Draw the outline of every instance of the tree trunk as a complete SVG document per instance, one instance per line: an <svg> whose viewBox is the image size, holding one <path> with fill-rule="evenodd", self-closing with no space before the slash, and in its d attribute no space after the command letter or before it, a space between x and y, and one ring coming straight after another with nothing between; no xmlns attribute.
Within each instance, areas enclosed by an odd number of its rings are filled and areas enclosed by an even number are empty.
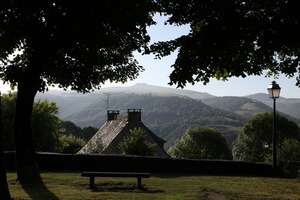
<svg viewBox="0 0 300 200"><path fill-rule="evenodd" d="M16 105L16 112L14 124L14 136L16 152L16 160L17 172L18 180L23 183L34 182L40 180L40 175L36 156L36 152L33 133L32 131L31 122L32 110L35 96L37 92L41 82L38 71L30 70L24 73L22 77L18 83L18 93ZM33 67L30 69L38 69Z"/></svg>
<svg viewBox="0 0 300 200"><path fill-rule="evenodd" d="M3 137L2 126L2 116L1 99L1 92L0 95L0 199L6 200L10 200L11 198L10 193L8 187L6 173L5 168L4 151Z"/></svg>

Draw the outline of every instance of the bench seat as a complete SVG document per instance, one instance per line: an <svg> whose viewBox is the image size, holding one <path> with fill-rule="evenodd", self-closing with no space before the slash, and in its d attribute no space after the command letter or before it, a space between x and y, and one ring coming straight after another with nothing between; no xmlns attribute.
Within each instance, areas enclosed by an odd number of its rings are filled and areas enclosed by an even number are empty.
<svg viewBox="0 0 300 200"><path fill-rule="evenodd" d="M142 185L141 180L143 178L150 178L151 174L149 173L130 172L129 172L82 172L81 176L86 177L90 177L90 188L94 188L94 185L95 177L137 177L138 187L140 189L142 189Z"/></svg>

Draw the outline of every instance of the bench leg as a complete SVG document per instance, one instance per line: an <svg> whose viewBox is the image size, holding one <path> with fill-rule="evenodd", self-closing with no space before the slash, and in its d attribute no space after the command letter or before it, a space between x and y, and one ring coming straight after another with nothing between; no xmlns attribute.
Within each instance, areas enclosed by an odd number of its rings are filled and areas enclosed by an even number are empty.
<svg viewBox="0 0 300 200"><path fill-rule="evenodd" d="M142 181L141 183L142 178L140 177L138 177L138 188L139 190L143 189L142 186Z"/></svg>
<svg viewBox="0 0 300 200"><path fill-rule="evenodd" d="M94 182L95 178L96 177L92 176L90 178L90 188L94 188Z"/></svg>

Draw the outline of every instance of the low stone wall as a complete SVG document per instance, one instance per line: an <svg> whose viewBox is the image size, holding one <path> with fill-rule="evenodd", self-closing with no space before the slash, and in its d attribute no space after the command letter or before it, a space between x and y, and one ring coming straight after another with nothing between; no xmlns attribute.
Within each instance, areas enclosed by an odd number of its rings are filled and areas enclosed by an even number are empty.
<svg viewBox="0 0 300 200"><path fill-rule="evenodd" d="M152 157L131 156L111 155L87 155L67 154L45 153L38 153L37 156L40 170L59 171L130 171L139 172L162 173L189 173L198 174L223 175L271 176L272 172L272 168L271 165L263 163L256 163L235 161L219 160L207 160L185 159L162 158ZM5 152L6 168L9 170L15 170L14 152Z"/></svg>

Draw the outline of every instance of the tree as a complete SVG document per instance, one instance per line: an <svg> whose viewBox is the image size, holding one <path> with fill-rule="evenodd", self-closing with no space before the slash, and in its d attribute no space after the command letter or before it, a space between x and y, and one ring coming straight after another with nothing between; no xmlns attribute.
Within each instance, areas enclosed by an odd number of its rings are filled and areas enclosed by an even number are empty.
<svg viewBox="0 0 300 200"><path fill-rule="evenodd" d="M78 138L79 138L83 139L87 141L91 139L92 136L96 134L96 132L100 129L92 126L84 127L82 128L76 125L72 122L70 121L65 121L61 120L59 124L59 134L70 135L72 135Z"/></svg>
<svg viewBox="0 0 300 200"><path fill-rule="evenodd" d="M174 145L170 148L168 152L172 157L179 158L203 159L232 159L231 152L227 144L225 139L222 135L218 130L199 126L193 129L188 129L186 133L183 137L176 141Z"/></svg>
<svg viewBox="0 0 300 200"><path fill-rule="evenodd" d="M83 127L83 138L88 141L89 140L96 134L99 129L100 128L98 128L91 126L86 126L88 127Z"/></svg>
<svg viewBox="0 0 300 200"><path fill-rule="evenodd" d="M2 101L1 92L0 95L0 199L7 200L11 200L11 198L7 182L7 178L5 168L4 148L3 137L2 120Z"/></svg>
<svg viewBox="0 0 300 200"><path fill-rule="evenodd" d="M251 75L262 75L266 69L269 76L282 73L291 78L300 71L299 63L300 59L300 39L296 31L300 29L300 18L298 12L300 8L300 2L296 0L269 0L265 1L255 0L248 1L234 0L225 1L221 0L202 1L196 0L159 0L161 12L170 16L167 22L171 24L179 25L190 24L191 30L189 34L170 41L160 42L153 45L151 49L159 58L167 55L179 48L179 52L175 63L172 65L173 71L170 76L170 84L175 84L180 87L184 87L188 83L202 82L205 84L209 82L210 78L215 78L219 80L226 80L230 77L245 77ZM298 76L296 85L300 86L300 76Z"/></svg>
<svg viewBox="0 0 300 200"><path fill-rule="evenodd" d="M272 155L272 135L273 113L260 113L246 122L242 130L238 134L237 140L233 142L233 156L235 160L240 160L256 162L267 162ZM300 131L299 127L295 121L289 120L285 117L277 114L276 119L276 133L278 140L277 148L284 147L281 145L289 141L285 139L299 138ZM278 149L278 152L281 152L281 149Z"/></svg>
<svg viewBox="0 0 300 200"><path fill-rule="evenodd" d="M69 153L73 154L78 152L86 143L83 139L77 137L72 135L63 135L59 137L58 152L63 153Z"/></svg>
<svg viewBox="0 0 300 200"><path fill-rule="evenodd" d="M130 134L124 137L122 141L120 141L119 146L119 147L121 150L122 154L127 155L132 155L149 156L153 156L154 154L156 144L146 142L144 132L141 128L135 128L132 130L130 130Z"/></svg>
<svg viewBox="0 0 300 200"><path fill-rule="evenodd" d="M294 139L284 139L281 144L279 151L278 150L280 160L288 161L291 160L295 160L300 161L300 140Z"/></svg>
<svg viewBox="0 0 300 200"><path fill-rule="evenodd" d="M38 101L34 102L33 106L32 121L33 132L35 139L37 146L36 144L36 149L39 151L48 151L53 152L56 150L58 133L58 125L60 120L57 116L58 112L58 108L55 102L48 102L48 100L44 100L40 99Z"/></svg>
<svg viewBox="0 0 300 200"><path fill-rule="evenodd" d="M1 0L0 5L0 42L1 46L0 53L0 78L7 82L17 86L18 93L14 123L14 134L16 153L17 176L20 181L34 181L40 179L38 167L35 157L35 150L31 125L32 108L36 92L46 90L48 85L57 84L64 89L69 88L81 92L86 92L98 87L107 80L124 82L129 79L134 79L142 69L133 56L132 52L136 50L141 51L145 48L150 39L145 28L154 23L152 19L152 13L156 9L154 4L151 0L142 1L134 0L126 1L116 0L94 1L90 0L83 2L68 0L64 1L56 0L36 1L10 0Z"/></svg>
<svg viewBox="0 0 300 200"><path fill-rule="evenodd" d="M32 123L33 133L36 145L37 151L48 151L52 152L56 150L57 144L57 140L58 125L60 120L57 116L58 112L58 108L55 102L48 102L48 100L39 99L38 101L34 102L33 106L32 117ZM7 94L3 94L1 107L2 109L2 117L4 137L4 150L9 151L14 151L15 149L13 139L13 124L15 113L15 109L17 94L11 92Z"/></svg>
<svg viewBox="0 0 300 200"><path fill-rule="evenodd" d="M15 115L15 111L16 103L17 96L16 93L9 92L8 94L3 94L2 97L1 110L2 108L2 122L3 126L4 146L4 150L7 151L13 151L15 150L13 136L13 123Z"/></svg>

